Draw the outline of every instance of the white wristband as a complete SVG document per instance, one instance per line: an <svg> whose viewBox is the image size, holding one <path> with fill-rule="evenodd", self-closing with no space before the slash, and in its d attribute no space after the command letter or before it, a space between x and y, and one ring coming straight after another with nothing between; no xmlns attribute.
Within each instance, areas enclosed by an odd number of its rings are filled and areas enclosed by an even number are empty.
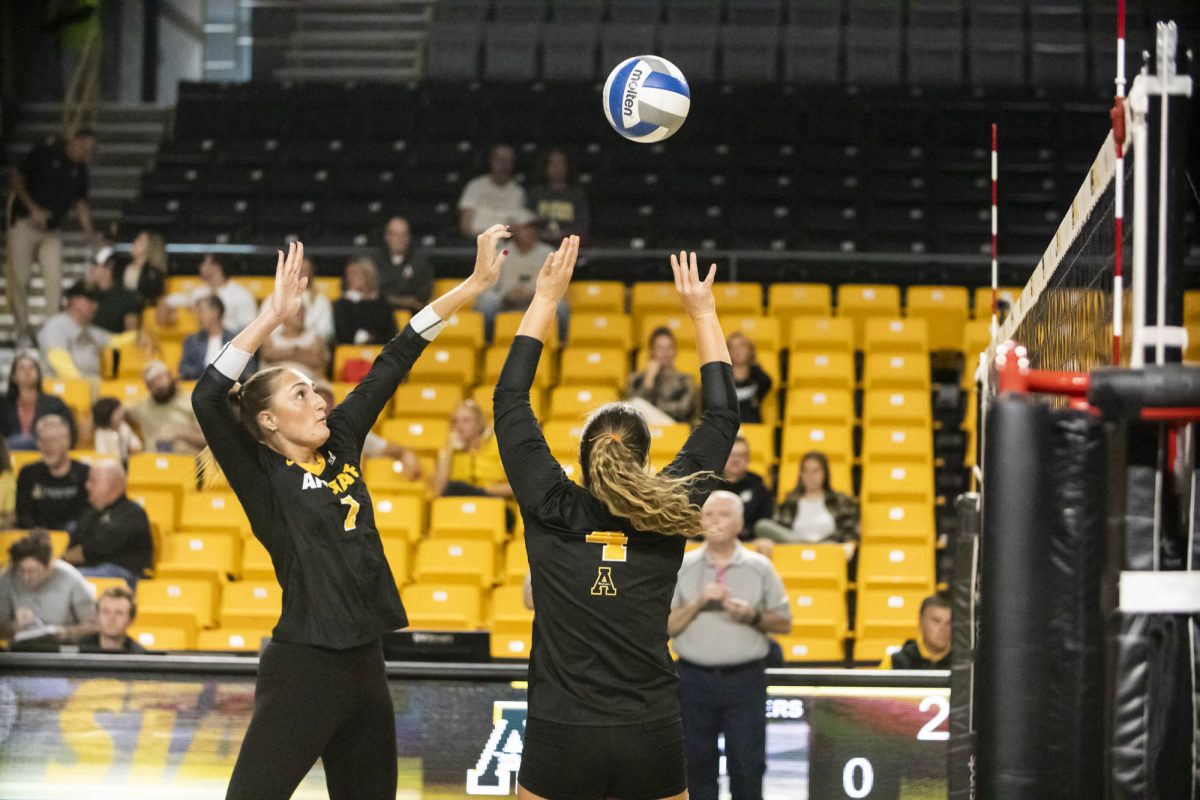
<svg viewBox="0 0 1200 800"><path fill-rule="evenodd" d="M446 326L446 322L440 318L430 304L421 309L411 320L410 324L420 336L431 343Z"/></svg>
<svg viewBox="0 0 1200 800"><path fill-rule="evenodd" d="M226 344L218 354L213 363L214 368L223 375L235 381L239 380L251 358L252 354L243 351L237 348L231 342Z"/></svg>

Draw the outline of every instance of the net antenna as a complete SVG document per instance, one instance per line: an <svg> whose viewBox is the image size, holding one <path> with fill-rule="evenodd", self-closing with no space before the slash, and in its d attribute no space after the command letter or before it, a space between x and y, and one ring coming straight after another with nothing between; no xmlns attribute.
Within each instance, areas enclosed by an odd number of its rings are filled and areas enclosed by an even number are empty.
<svg viewBox="0 0 1200 800"><path fill-rule="evenodd" d="M1122 269L1124 202L1124 150L1126 138L1125 93L1126 81L1125 58L1125 37L1126 5L1125 0L1118 0L1115 93L1114 105L1110 112L1116 167L1114 190L1114 231L1115 235L1113 293L1113 348L1112 365L1119 366L1121 362L1121 342L1123 330L1123 274Z"/></svg>
<svg viewBox="0 0 1200 800"><path fill-rule="evenodd" d="M992 348L996 345L999 326L998 305L998 206L997 202L998 186L998 144L997 123L991 123L991 161L990 165L991 173L991 322L990 331Z"/></svg>

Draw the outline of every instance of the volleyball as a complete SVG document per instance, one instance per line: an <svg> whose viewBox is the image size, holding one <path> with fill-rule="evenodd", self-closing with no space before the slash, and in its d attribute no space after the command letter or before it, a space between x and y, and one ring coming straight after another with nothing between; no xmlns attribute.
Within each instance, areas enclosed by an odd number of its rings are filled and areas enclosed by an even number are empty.
<svg viewBox="0 0 1200 800"><path fill-rule="evenodd" d="M667 59L651 55L642 55L627 59L615 67L606 80L603 93L604 111L609 124L622 136L632 141L646 143L662 141L677 132L686 119L690 106L690 90L682 71Z"/></svg>

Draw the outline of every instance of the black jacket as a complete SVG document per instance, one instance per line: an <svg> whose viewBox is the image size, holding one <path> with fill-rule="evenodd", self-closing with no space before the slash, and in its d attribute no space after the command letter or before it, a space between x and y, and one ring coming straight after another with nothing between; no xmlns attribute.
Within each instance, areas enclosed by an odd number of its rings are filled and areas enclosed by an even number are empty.
<svg viewBox="0 0 1200 800"><path fill-rule="evenodd" d="M140 578L153 564L153 542L148 518L144 509L125 495L103 509L91 508L82 515L70 539L70 546L81 545L86 566L94 566L105 563L117 564Z"/></svg>

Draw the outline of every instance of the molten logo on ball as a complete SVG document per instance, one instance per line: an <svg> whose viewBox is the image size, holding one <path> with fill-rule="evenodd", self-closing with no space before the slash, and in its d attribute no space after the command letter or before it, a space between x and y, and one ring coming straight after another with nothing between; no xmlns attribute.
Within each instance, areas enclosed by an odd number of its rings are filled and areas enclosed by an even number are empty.
<svg viewBox="0 0 1200 800"><path fill-rule="evenodd" d="M609 74L603 93L605 115L610 125L622 136L635 142L648 143L664 140L673 134L682 126L690 108L690 89L681 71L669 61L658 56L644 55L625 60Z"/></svg>

